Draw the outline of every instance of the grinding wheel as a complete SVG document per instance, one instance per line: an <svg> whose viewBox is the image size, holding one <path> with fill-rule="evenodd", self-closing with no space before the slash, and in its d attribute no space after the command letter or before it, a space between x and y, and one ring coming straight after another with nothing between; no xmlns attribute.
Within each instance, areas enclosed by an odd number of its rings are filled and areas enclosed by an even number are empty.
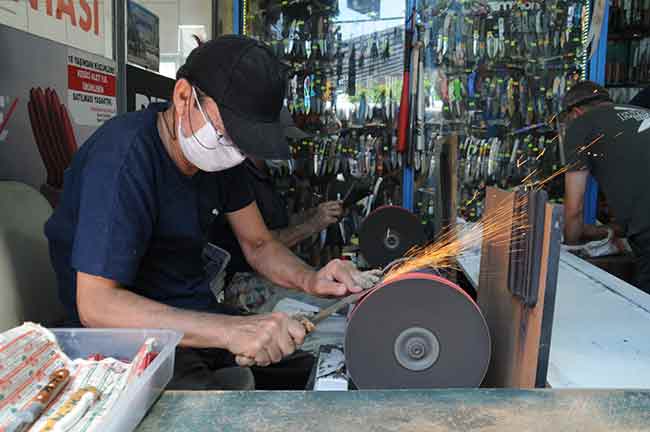
<svg viewBox="0 0 650 432"><path fill-rule="evenodd" d="M361 252L368 263L371 267L383 267L395 259L400 258L412 247L422 244L426 241L426 234L420 221L414 214L403 208L395 206L383 206L370 213L362 223L359 233L359 244Z"/></svg>
<svg viewBox="0 0 650 432"><path fill-rule="evenodd" d="M351 313L345 335L345 356L347 369L354 384L360 389L405 389L422 388L479 387L486 373L491 356L491 342L488 327L477 305L461 288L441 277L424 273L415 272L405 274L383 283L363 298Z"/></svg>

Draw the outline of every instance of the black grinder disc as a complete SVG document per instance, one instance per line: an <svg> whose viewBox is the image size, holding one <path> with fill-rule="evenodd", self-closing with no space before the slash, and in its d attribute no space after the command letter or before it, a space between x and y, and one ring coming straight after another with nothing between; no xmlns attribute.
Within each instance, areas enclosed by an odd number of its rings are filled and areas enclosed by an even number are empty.
<svg viewBox="0 0 650 432"><path fill-rule="evenodd" d="M359 231L359 246L364 258L371 267L383 267L392 261L402 257L412 247L423 244L426 240L425 231L420 221L414 214L403 208L395 206L384 206L378 208L369 214L363 222Z"/></svg>
<svg viewBox="0 0 650 432"><path fill-rule="evenodd" d="M491 342L488 327L477 305L461 288L438 276L424 273L407 273L385 282L366 296L354 309L349 320L345 338L345 356L347 369L354 384L360 389L407 389L424 388L479 387L486 373L491 356Z"/></svg>

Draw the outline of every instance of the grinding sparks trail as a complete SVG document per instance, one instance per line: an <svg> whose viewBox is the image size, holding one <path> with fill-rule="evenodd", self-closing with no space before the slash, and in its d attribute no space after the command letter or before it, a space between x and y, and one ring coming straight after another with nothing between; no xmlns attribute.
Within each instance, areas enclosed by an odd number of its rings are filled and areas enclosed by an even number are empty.
<svg viewBox="0 0 650 432"><path fill-rule="evenodd" d="M500 243L508 243L516 241L522 237L529 227L526 222L526 212L519 211L527 206L528 199L526 195L515 199L514 206L505 205L505 203L498 205L496 211L489 216L470 226L458 227L449 227L435 242L423 247L414 248L406 254L406 260L398 264L386 274L385 281L402 274L424 268L445 269L457 269L456 259L478 247L485 240Z"/></svg>
<svg viewBox="0 0 650 432"><path fill-rule="evenodd" d="M519 168L524 165L524 164L528 162L528 159L527 159L522 162L521 161L523 157L523 155L516 161L517 167L518 168Z"/></svg>
<svg viewBox="0 0 650 432"><path fill-rule="evenodd" d="M535 169L527 176L521 181L521 184L524 184L538 173L539 169Z"/></svg>
<svg viewBox="0 0 650 432"><path fill-rule="evenodd" d="M580 154L582 153L594 145L604 137L604 134L601 134L593 140L588 144L584 146L580 147L577 153Z"/></svg>
<svg viewBox="0 0 650 432"><path fill-rule="evenodd" d="M548 183L555 178L578 166L578 164L574 163L561 168L551 175L545 179L531 185L534 186L536 190L540 190L544 185Z"/></svg>
<svg viewBox="0 0 650 432"><path fill-rule="evenodd" d="M527 205L528 196L524 195L515 199L514 207L503 203L499 204L495 212L475 224L456 227L448 227L438 240L426 246L414 248L407 253L404 260L389 270L384 279L388 280L402 274L425 268L444 269L457 269L457 258L463 256L479 246L485 240L498 244L509 244L513 253L513 246L523 239L529 227L526 217L527 212L523 211ZM541 172L538 168L534 170L521 181L522 186L536 190L540 190L551 181L566 172L577 168L582 164L578 161L566 165L542 180L529 181ZM603 133L588 144L579 148L576 156L584 152L605 137ZM528 159L522 161L523 155L515 161L518 168L524 165ZM560 138L557 134L550 142L554 142ZM469 203L476 198L476 193ZM614 137L622 135L622 131ZM537 158L541 158L545 150Z"/></svg>

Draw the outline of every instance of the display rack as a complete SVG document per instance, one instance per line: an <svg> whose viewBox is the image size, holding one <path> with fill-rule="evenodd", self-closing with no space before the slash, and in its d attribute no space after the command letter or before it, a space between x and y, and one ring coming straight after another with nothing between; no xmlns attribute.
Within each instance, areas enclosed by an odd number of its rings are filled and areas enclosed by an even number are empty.
<svg viewBox="0 0 650 432"><path fill-rule="evenodd" d="M607 34L605 77L605 84L616 103L627 103L642 89L650 85L650 27L650 5L646 2L627 2L616 0L610 6L608 16L609 30Z"/></svg>
<svg viewBox="0 0 650 432"><path fill-rule="evenodd" d="M560 200L563 194L561 181L544 182L564 163L561 144L552 118L559 111L562 98L568 89L582 78L585 68L583 30L589 18L583 1L487 2L470 1L422 2L418 7L420 40L423 44L426 104L426 143L420 152L435 154L435 137L452 134L460 137L459 162L459 214L470 220L481 217L485 186L495 185L505 189L520 187L545 187L554 200ZM431 190L431 186L416 173L418 191ZM423 207L427 206L425 197L417 200Z"/></svg>
<svg viewBox="0 0 650 432"><path fill-rule="evenodd" d="M505 189L545 187L553 201L562 201L563 185L559 178L546 182L565 162L554 119L566 91L586 75L586 37L590 12L588 0L516 1L441 1L423 0L406 2L406 18L392 27L344 39L337 21L341 19L338 0L297 0L274 3L247 1L243 24L248 34L268 42L287 66L287 104L298 126L312 133L312 138L292 143L293 169L293 182L287 185L287 194L297 198L290 202L294 212L317 204L318 199L336 199L331 190L347 192L349 181L371 194L381 176L381 186L373 195L373 206L388 204L403 205L418 214L431 235L441 227L440 197L445 186L440 174L446 152L440 147L444 137L456 136L458 160L458 215L470 220L481 217L485 187L495 185ZM408 83L411 94L405 147L398 141L400 92L404 59L410 60L410 76L422 75L420 81ZM405 38L405 26L413 25L412 36ZM300 184L309 186L309 193L297 190ZM312 198L300 202L299 196Z"/></svg>
<svg viewBox="0 0 650 432"><path fill-rule="evenodd" d="M340 0L300 0L278 1L246 0L244 26L247 35L266 42L286 66L287 82L285 103L298 127L310 134L309 138L290 142L292 161L279 170L273 170L276 184L285 192L291 213L300 213L325 200L344 200L350 215L342 229L337 226L330 228L322 245L341 246L350 242L351 234L356 232L363 217L376 207L386 204L402 205L402 172L404 157L396 151L395 129L403 69L404 17L378 17L372 7L368 10ZM375 2L378 9L381 2Z"/></svg>

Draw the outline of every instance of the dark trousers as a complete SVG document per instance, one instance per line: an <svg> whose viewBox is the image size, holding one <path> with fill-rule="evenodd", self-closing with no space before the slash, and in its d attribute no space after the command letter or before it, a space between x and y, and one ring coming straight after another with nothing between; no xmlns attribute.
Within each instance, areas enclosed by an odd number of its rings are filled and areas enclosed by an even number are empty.
<svg viewBox="0 0 650 432"><path fill-rule="evenodd" d="M650 294L650 232L649 232L629 237L629 242L637 258L637 276L635 285L645 292Z"/></svg>
<svg viewBox="0 0 650 432"><path fill-rule="evenodd" d="M176 351L174 374L166 389L171 390L304 390L315 358L309 353L297 352L280 363L267 367L242 368L237 366L231 353L220 349L200 349L179 347Z"/></svg>

